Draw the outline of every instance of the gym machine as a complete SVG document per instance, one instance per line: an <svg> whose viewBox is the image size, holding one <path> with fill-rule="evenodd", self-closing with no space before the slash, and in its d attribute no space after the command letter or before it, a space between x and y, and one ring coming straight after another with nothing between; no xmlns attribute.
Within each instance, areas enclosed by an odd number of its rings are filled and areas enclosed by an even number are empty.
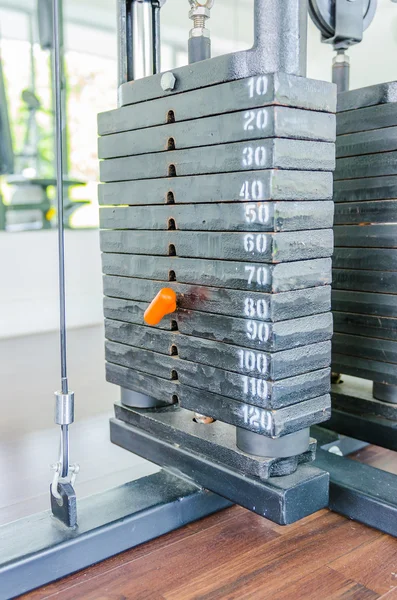
<svg viewBox="0 0 397 600"><path fill-rule="evenodd" d="M326 42L333 42L338 55L333 66L335 85L305 78L307 4L305 0L255 0L255 44L250 50L213 58L207 24L214 2L190 0L189 65L161 74L159 55L160 0L118 0L119 107L98 117L101 182L99 191L106 331L106 378L122 390L110 425L112 442L160 465L165 471L77 502L73 484L79 466L69 464L68 429L73 421L74 396L68 387L65 336L63 219L59 227L62 389L56 393L56 422L61 428L61 450L50 492L52 511L0 528L0 598L8 598L78 570L218 510L237 503L280 524L288 524L329 505L332 509L396 535L396 477L342 457L362 445L359 433L336 428L339 406L330 419L331 313L332 191L335 150L336 89L348 88L347 48L361 39L375 12L375 3L357 0L345 28L337 10L346 0L310 3L310 11ZM59 44L59 0L54 0L57 118L57 182L63 181ZM385 87L365 98L392 98L392 88ZM337 364L334 344L333 369L346 374L345 362ZM337 118L351 110L347 93ZM58 204L61 215L63 187L58 185ZM335 189L342 166L338 157ZM333 268L338 269L339 244Z"/></svg>
<svg viewBox="0 0 397 600"><path fill-rule="evenodd" d="M290 523L328 505L328 474L312 466L316 445L308 428L330 417L330 291L333 205L331 200L335 145L335 93L333 85L305 79L307 9L306 2L263 0L255 2L255 41L253 50L203 61L210 53L209 33L205 25L213 2L190 2L193 28L189 42L189 66L158 75L151 41L132 36L134 47L151 50L145 78L126 79L119 88L119 109L99 115L100 191L101 245L104 277L107 380L121 387L121 400L111 424L111 441L168 469L176 469L202 486L281 524ZM134 63L139 50L130 53L121 35L120 55L125 74L140 74ZM155 26L154 12L148 2L132 2L130 9L149 13L149 37Z"/></svg>

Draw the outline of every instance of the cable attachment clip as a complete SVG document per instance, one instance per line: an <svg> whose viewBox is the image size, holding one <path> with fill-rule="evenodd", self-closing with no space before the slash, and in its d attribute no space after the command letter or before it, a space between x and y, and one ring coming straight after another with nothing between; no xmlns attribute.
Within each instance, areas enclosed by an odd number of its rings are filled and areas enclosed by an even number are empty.
<svg viewBox="0 0 397 600"><path fill-rule="evenodd" d="M51 494L56 500L61 501L62 499L61 495L58 490L58 485L61 481L61 483L69 483L73 488L77 475L80 470L80 466L76 463L68 466L68 474L66 478L64 477L61 478L62 464L59 460L59 462L52 464L51 468L54 472L54 474L51 485Z"/></svg>
<svg viewBox="0 0 397 600"><path fill-rule="evenodd" d="M74 392L69 392L65 393L58 391L55 394L55 402L54 419L55 423L61 427L60 436L60 446L59 461L50 467L54 470L54 474L51 486L51 494L58 500L62 500L58 488L61 479L63 483L69 483L73 487L75 479L79 471L79 465L75 464L69 465L69 425L74 422Z"/></svg>

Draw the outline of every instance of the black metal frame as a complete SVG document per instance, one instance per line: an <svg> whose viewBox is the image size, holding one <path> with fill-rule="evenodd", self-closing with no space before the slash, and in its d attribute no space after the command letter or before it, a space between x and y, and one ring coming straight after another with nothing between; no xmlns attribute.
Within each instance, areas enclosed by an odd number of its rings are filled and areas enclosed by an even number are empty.
<svg viewBox="0 0 397 600"><path fill-rule="evenodd" d="M161 471L154 474L93 496L79 500L79 519L77 528L69 529L51 515L50 511L39 513L0 527L0 600L8 600L113 556L232 505L229 501L169 473Z"/></svg>
<svg viewBox="0 0 397 600"><path fill-rule="evenodd" d="M361 463L342 456L338 456L328 451L318 449L315 465L329 472L330 476L330 495L329 506L330 510L396 537L397 537L397 476L381 470Z"/></svg>
<svg viewBox="0 0 397 600"><path fill-rule="evenodd" d="M333 407L331 419L314 430L311 434L319 439L320 448L314 464L321 469L328 471L330 475L330 493L329 508L343 515L397 537L397 475L373 467L348 458L348 455L368 444L374 444L392 450L397 451L397 420L389 418L397 411L395 406L374 400L361 380L359 384L343 383L333 385L332 402ZM338 456L328 451L332 446L337 447L343 456ZM386 416L382 416L379 412L384 412Z"/></svg>

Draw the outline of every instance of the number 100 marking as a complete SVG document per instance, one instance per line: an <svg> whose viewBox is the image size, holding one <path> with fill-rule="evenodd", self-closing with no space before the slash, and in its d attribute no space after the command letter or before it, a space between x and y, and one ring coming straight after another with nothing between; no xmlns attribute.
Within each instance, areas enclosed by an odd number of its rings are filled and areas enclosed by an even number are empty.
<svg viewBox="0 0 397 600"><path fill-rule="evenodd" d="M240 362L240 368L251 373L256 372L263 375L267 374L268 368L268 361L267 357L263 354L248 350L241 349L239 350Z"/></svg>

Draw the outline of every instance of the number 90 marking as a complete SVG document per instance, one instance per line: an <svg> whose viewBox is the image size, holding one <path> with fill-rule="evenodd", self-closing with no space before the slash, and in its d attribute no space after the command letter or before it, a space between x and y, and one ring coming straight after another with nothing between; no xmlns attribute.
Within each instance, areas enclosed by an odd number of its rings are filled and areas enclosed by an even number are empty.
<svg viewBox="0 0 397 600"><path fill-rule="evenodd" d="M268 341L270 332L267 323L254 321L252 320L247 320L246 325L247 338L253 341L266 342Z"/></svg>

